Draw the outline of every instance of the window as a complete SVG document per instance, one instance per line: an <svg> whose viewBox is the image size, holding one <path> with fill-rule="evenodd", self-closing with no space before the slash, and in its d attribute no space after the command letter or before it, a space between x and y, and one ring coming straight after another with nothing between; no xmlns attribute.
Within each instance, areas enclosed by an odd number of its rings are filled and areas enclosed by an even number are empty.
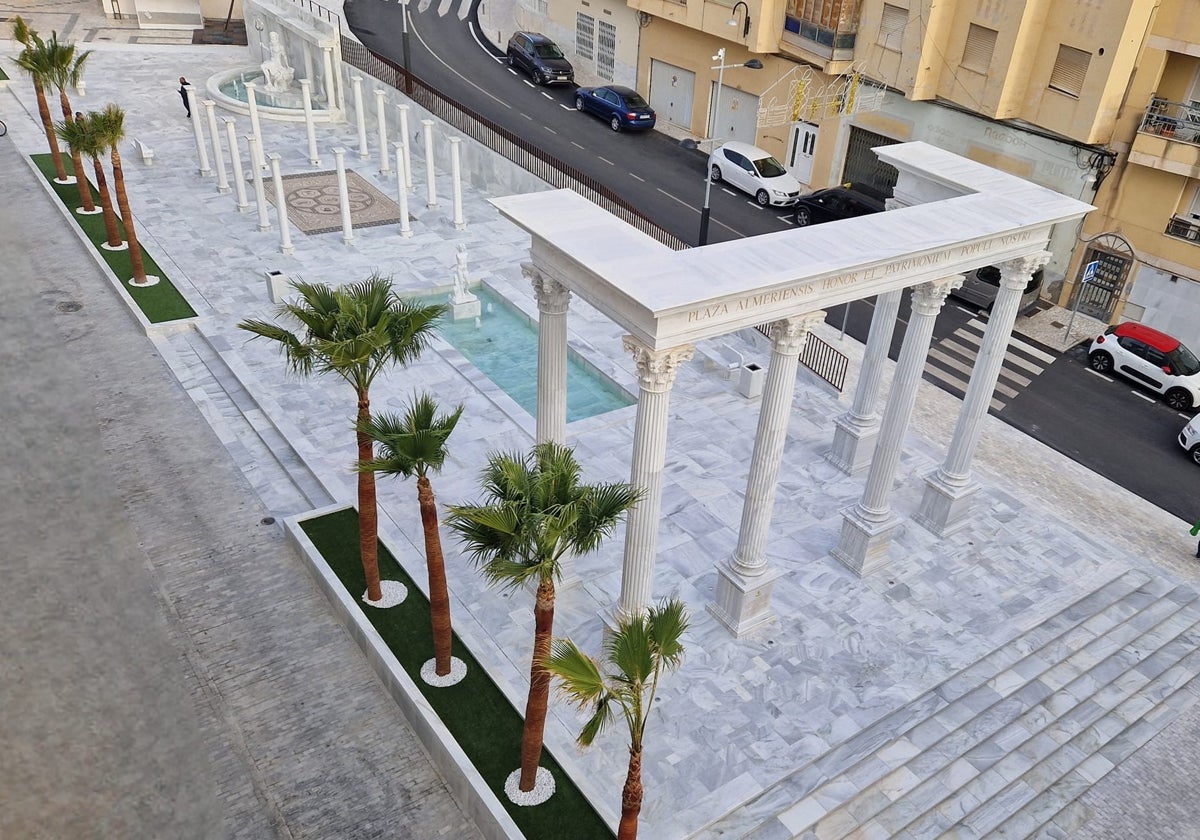
<svg viewBox="0 0 1200 840"><path fill-rule="evenodd" d="M595 20L589 15L577 11L576 28L576 52L581 59L594 60L594 42Z"/></svg>
<svg viewBox="0 0 1200 840"><path fill-rule="evenodd" d="M1050 89L1078 98L1081 92L1091 56L1088 52L1064 45L1060 45L1056 61L1049 82Z"/></svg>
<svg viewBox="0 0 1200 840"><path fill-rule="evenodd" d="M616 26L606 21L599 21L597 65L597 73L601 78L612 81L615 67L616 35Z"/></svg>
<svg viewBox="0 0 1200 840"><path fill-rule="evenodd" d="M883 7L883 14L877 43L887 49L899 52L902 50L903 34L908 21L908 10L904 8L885 3Z"/></svg>
<svg viewBox="0 0 1200 840"><path fill-rule="evenodd" d="M961 66L965 69L983 74L987 73L990 67L997 37L998 31L971 23L966 39Z"/></svg>
<svg viewBox="0 0 1200 840"><path fill-rule="evenodd" d="M1193 190L1191 201L1186 213L1193 220L1200 221L1200 185Z"/></svg>

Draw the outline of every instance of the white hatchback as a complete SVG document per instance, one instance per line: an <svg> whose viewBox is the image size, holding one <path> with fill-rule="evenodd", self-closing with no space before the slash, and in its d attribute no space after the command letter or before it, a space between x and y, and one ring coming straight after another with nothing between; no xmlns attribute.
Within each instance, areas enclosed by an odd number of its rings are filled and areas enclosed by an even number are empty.
<svg viewBox="0 0 1200 840"><path fill-rule="evenodd" d="M795 204L804 190L799 182L790 175L780 162L764 150L747 143L730 141L712 151L708 162L711 179L715 184L724 181L755 198L760 206L789 206Z"/></svg>
<svg viewBox="0 0 1200 840"><path fill-rule="evenodd" d="M1188 453L1195 464L1200 465L1200 413L1190 420L1178 436L1178 440L1180 444Z"/></svg>

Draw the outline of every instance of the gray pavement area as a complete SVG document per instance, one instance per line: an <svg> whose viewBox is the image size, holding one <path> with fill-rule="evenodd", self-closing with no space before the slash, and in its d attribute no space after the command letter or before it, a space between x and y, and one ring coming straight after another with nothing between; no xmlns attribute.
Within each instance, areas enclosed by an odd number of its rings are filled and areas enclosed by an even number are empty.
<svg viewBox="0 0 1200 840"><path fill-rule="evenodd" d="M269 518L353 498L351 400L342 383L288 378L275 351L235 329L243 317L271 317L262 272L278 270L328 282L354 280L380 269L407 289L427 291L450 284L456 245L466 245L473 279L486 281L528 315L537 311L520 269L529 239L494 213L487 183L466 185L466 230L452 225L445 186L440 208L412 196L413 239L400 238L394 226L363 228L349 247L338 232L309 236L293 230L294 257L196 171L194 142L173 87L180 74L201 85L208 74L249 63L244 48L150 43L153 34L105 22L85 3L0 3L0 17L27 11L33 24L95 45L82 110L117 100L128 112L128 132L156 149L153 167L127 154L125 170L144 243L201 316L190 329L144 334L20 156L43 151L29 87L12 66L13 44L0 40L0 63L14 80L0 98L10 135L0 139L0 283L4 288L0 438L0 545L6 580L0 591L0 837L476 837L388 696ZM852 376L842 396L801 375L768 554L787 574L775 590L776 623L765 633L735 641L707 615L718 562L733 550L757 410L698 357L682 369L674 387L656 594L683 596L694 614L685 667L667 683L649 738L644 837L680 837L679 813L701 823L719 818L818 755L1130 568L1194 587L1200 582L1187 525L990 417L975 462L983 489L978 521L946 541L906 523L893 548L891 567L860 581L829 558L844 507L861 494L862 477L843 477L824 461L835 415L846 409L861 346L829 329L824 336L850 357ZM1188 793L1197 776L1200 717L1193 706L1084 794L1078 838L1200 837L1200 807ZM441 340L417 364L383 378L374 391L375 408L398 409L418 386L466 407L447 468L434 484L441 502L471 499L486 452L530 445L533 419ZM487 589L448 540L456 628L513 700L524 698L532 604ZM578 560L579 584L561 593L556 630L593 649L619 586L621 532L598 553ZM957 412L957 399L927 383L922 389L892 503L901 516L915 510L923 474L938 464ZM581 754L570 745L579 720L559 705L548 724L547 742L606 816L614 819L625 753L615 733ZM568 434L592 480L627 480L634 408L571 424ZM570 345L620 385L633 391L634 371L614 323L576 301L570 318ZM380 481L383 532L395 551L420 566L420 529L411 485ZM265 122L266 143L291 172L308 171L303 127ZM1055 347L1059 309L1019 327ZM352 125L321 126L321 147L357 146ZM375 161L348 156L358 173L391 196ZM765 360L765 350L731 338L747 359Z"/></svg>

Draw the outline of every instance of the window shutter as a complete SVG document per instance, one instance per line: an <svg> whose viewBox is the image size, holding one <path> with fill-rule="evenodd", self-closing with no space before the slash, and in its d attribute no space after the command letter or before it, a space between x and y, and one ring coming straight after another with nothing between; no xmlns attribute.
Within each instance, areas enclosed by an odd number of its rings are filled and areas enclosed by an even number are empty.
<svg viewBox="0 0 1200 840"><path fill-rule="evenodd" d="M986 74L990 68L998 31L971 23L966 39L961 66L966 69L981 73Z"/></svg>
<svg viewBox="0 0 1200 840"><path fill-rule="evenodd" d="M1049 88L1077 98L1080 96L1091 56L1088 52L1064 45L1060 45L1057 58L1050 79Z"/></svg>
<svg viewBox="0 0 1200 840"><path fill-rule="evenodd" d="M576 21L576 52L581 59L594 60L594 42L595 22L594 18L581 12L577 12Z"/></svg>
<svg viewBox="0 0 1200 840"><path fill-rule="evenodd" d="M883 13L879 35L878 44L890 50L902 52L903 36L908 20L908 10L904 8L885 3L883 7Z"/></svg>

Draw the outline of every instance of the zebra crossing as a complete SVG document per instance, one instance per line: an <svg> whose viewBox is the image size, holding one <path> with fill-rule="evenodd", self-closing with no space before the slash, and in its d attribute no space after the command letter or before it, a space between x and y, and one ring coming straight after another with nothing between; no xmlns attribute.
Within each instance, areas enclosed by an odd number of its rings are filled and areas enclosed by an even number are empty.
<svg viewBox="0 0 1200 840"><path fill-rule="evenodd" d="M952 334L939 340L930 348L925 369L925 377L960 397L964 395L980 348L987 322L979 318L972 318ZM1003 364L990 405L992 411L999 412L1055 360L1056 356L1042 345L1014 334L1008 343Z"/></svg>

